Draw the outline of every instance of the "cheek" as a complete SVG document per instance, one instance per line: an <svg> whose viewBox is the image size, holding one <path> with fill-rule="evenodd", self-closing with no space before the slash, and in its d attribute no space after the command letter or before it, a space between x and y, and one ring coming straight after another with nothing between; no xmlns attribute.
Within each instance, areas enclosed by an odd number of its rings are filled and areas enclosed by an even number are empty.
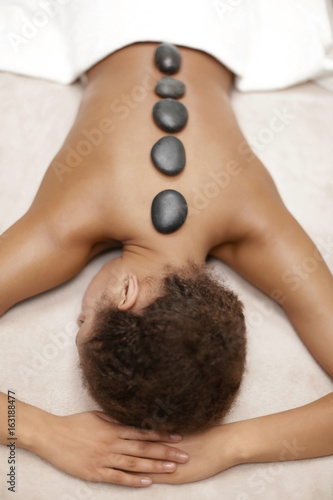
<svg viewBox="0 0 333 500"><path fill-rule="evenodd" d="M76 345L80 356L80 353L81 345L91 337L93 332L93 319L94 319L92 315L89 315L85 320L81 327L78 331L76 338Z"/></svg>
<svg viewBox="0 0 333 500"><path fill-rule="evenodd" d="M79 352L80 355L80 348L81 344L84 340L84 330L83 325L79 330L76 337L76 345Z"/></svg>
<svg viewBox="0 0 333 500"><path fill-rule="evenodd" d="M82 310L86 315L90 309L94 309L95 305L101 298L104 292L105 287L102 279L97 275L92 281L89 285L84 295L82 302Z"/></svg>
<svg viewBox="0 0 333 500"><path fill-rule="evenodd" d="M76 336L75 343L78 350L79 350L79 348L81 337L80 332L81 330L79 329L77 334Z"/></svg>

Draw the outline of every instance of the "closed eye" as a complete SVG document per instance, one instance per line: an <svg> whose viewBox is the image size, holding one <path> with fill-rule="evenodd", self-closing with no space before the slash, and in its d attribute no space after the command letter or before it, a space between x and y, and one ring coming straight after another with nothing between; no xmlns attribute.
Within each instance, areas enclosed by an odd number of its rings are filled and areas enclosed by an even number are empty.
<svg viewBox="0 0 333 500"><path fill-rule="evenodd" d="M81 327L85 320L85 316L82 312L77 319L77 323L79 327Z"/></svg>

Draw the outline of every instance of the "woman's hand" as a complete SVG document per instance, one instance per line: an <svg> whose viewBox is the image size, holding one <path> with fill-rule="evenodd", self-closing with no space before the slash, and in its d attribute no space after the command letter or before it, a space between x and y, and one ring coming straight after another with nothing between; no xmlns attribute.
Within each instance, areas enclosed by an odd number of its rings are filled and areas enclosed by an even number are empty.
<svg viewBox="0 0 333 500"><path fill-rule="evenodd" d="M169 446L163 443L176 443L183 439L179 436L174 438L151 431L143 431L117 424L104 413L95 411L59 417L43 411L42 428L38 430L39 434L32 439L29 449L45 459L59 469L69 474L88 481L113 483L135 487L149 486L151 484L150 473L159 473L160 477L176 470L177 464L186 462L188 458L182 451L177 448Z"/></svg>
<svg viewBox="0 0 333 500"><path fill-rule="evenodd" d="M237 443L237 433L235 433L236 424L224 424L212 428L206 431L184 437L181 445L182 449L189 454L190 458L188 462L182 465L179 465L173 473L168 475L154 474L149 475L154 483L182 484L202 480L215 475L231 467L240 463L239 454L239 447Z"/></svg>

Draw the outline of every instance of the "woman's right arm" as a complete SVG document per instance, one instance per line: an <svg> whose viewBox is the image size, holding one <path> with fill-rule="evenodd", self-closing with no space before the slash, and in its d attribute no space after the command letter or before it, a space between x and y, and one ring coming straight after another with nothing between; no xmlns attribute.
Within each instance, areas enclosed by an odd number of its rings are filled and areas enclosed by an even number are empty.
<svg viewBox="0 0 333 500"><path fill-rule="evenodd" d="M150 473L169 473L175 471L177 463L185 463L188 458L180 457L181 451L164 443L179 443L181 436L173 438L150 431L143 431L117 424L102 412L93 411L64 416L57 416L17 400L9 390L8 395L0 392L0 444L8 446L12 468L15 467L16 447L23 448L33 452L46 460L64 472L87 481L112 483L136 487L142 487L151 485ZM169 469L165 468L165 464L172 464Z"/></svg>
<svg viewBox="0 0 333 500"><path fill-rule="evenodd" d="M91 256L91 244L84 240L74 233L69 234L59 230L59 220L60 214L52 213L39 214L28 212L0 236L0 316L18 302L52 288L68 280L77 274Z"/></svg>

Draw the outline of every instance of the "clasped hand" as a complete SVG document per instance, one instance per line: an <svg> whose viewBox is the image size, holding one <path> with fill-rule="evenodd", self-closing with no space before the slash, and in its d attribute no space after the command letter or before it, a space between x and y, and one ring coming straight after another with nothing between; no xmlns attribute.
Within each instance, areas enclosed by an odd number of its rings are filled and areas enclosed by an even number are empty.
<svg viewBox="0 0 333 500"><path fill-rule="evenodd" d="M89 481L112 483L135 487L148 486L153 482L147 474L155 473L171 473L176 470L177 463L184 463L188 460L188 456L178 448L166 445L166 443L177 443L181 441L181 436L171 436L152 431L140 430L115 423L107 414L97 411L92 411L61 417L49 414L45 416L43 438L36 442L34 452L61 470L76 477Z"/></svg>

